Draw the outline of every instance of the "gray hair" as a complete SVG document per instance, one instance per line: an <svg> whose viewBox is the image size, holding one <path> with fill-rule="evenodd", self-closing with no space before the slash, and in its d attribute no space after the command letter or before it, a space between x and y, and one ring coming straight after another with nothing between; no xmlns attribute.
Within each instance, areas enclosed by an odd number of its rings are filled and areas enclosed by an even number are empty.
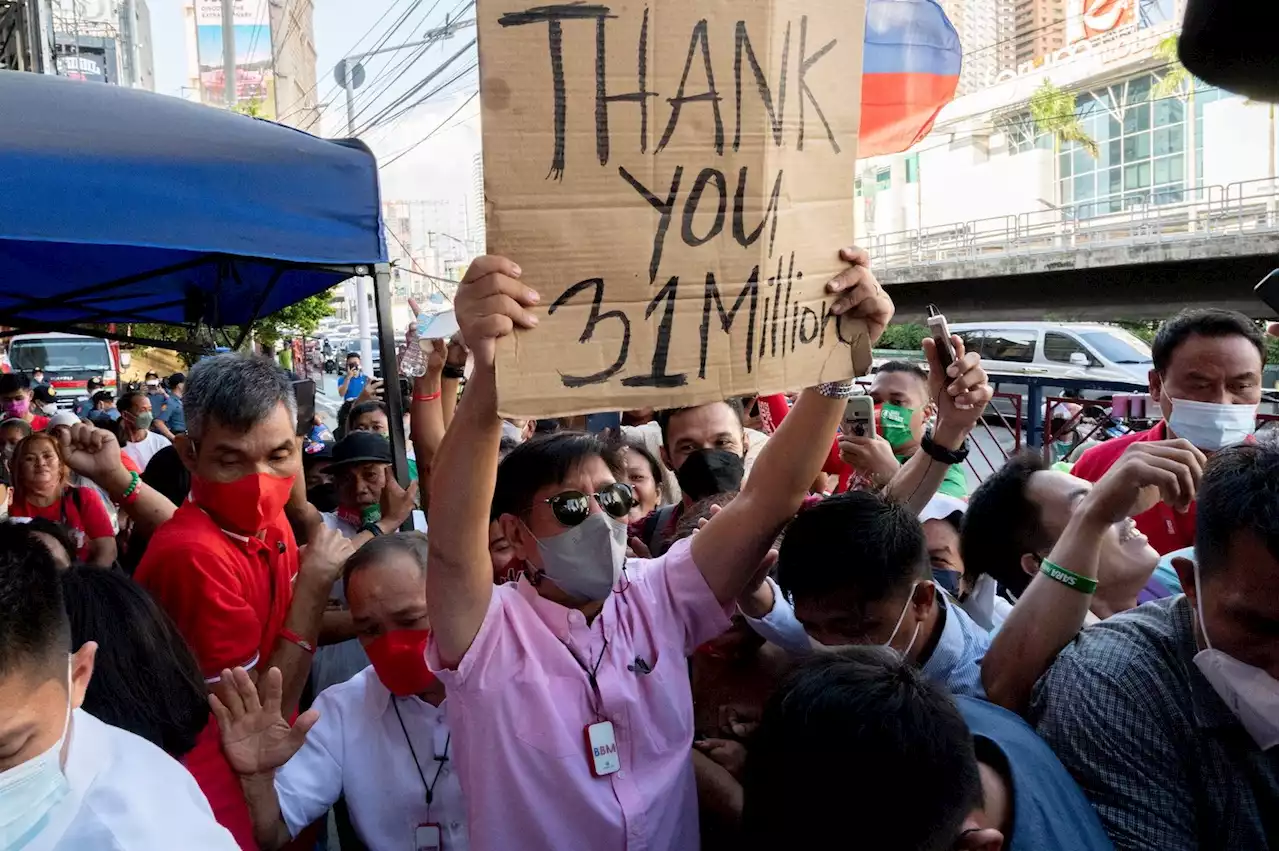
<svg viewBox="0 0 1280 851"><path fill-rule="evenodd" d="M267 358L225 353L203 359L196 364L187 378L183 399L188 433L192 439L199 440L210 423L216 422L244 432L271 416L279 404L284 404L292 421L297 418L297 403L291 380L282 368Z"/></svg>

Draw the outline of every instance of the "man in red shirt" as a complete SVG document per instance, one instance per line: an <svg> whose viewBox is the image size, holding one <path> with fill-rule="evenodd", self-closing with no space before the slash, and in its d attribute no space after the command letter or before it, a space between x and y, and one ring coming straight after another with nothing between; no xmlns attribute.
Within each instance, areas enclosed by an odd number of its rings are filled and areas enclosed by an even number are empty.
<svg viewBox="0 0 1280 851"><path fill-rule="evenodd" d="M299 549L283 511L294 480L301 470L300 442L295 435L296 401L288 377L271 361L226 353L198 363L186 384L187 434L178 436L175 445L191 476L191 498L153 536L134 575L171 617L192 648L212 692L228 701L228 668L245 667L254 677L274 666L283 673L285 717L293 715L308 672L331 588L352 548L340 533L320 527L314 534L299 565ZM257 850L249 814L238 780L222 753L216 724L212 718L185 762L208 798L218 821L230 830L243 849Z"/></svg>
<svg viewBox="0 0 1280 851"><path fill-rule="evenodd" d="M1256 411L1261 398L1265 348L1262 333L1252 321L1240 313L1218 309L1186 310L1161 325L1152 346L1153 369L1149 373L1150 393L1161 409L1163 420L1151 429L1104 442L1086 451L1072 468L1073 476L1096 483L1132 443L1184 438L1207 454L1247 439L1256 428ZM1152 546L1160 555L1194 545L1195 506L1181 514L1162 502L1133 519Z"/></svg>

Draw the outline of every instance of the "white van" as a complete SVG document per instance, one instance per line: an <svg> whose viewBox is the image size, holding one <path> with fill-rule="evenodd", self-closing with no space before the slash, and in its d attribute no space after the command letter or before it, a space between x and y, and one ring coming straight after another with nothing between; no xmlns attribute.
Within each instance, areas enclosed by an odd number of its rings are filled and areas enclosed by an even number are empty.
<svg viewBox="0 0 1280 851"><path fill-rule="evenodd" d="M1026 417L1027 385L1006 377L1022 375L1048 379L1058 378L1114 382L1131 384L1134 392L1145 392L1148 387L1148 372L1153 367L1150 347L1139 338L1121 327L1098 323L1009 322L973 322L951 324L951 330L963 340L967 351L979 351L983 368L993 376L992 383L997 392L1020 394L1024 400L1023 413ZM1116 390L1082 390L1083 398L1106 399ZM1062 386L1046 383L1044 397L1062 396ZM996 399L997 409L1006 414L1012 414L1012 407L1006 400Z"/></svg>

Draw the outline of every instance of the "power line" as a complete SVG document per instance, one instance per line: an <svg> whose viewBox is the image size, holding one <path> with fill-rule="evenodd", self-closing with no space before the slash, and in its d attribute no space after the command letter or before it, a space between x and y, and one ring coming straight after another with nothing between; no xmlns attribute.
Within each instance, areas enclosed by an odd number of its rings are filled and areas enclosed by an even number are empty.
<svg viewBox="0 0 1280 851"><path fill-rule="evenodd" d="M400 110L393 115L388 116L387 112L397 106L437 75L441 71L467 51L477 42L474 38L469 44L450 57L420 83L391 105L360 130L362 134L384 122L388 123L392 122L425 103L440 92L447 86L457 81L477 67L478 61L472 63L446 82L441 84L428 92L416 101Z"/></svg>
<svg viewBox="0 0 1280 851"><path fill-rule="evenodd" d="M406 0L397 0L391 3L377 20L361 35L347 52L347 55L354 54L362 43L387 17L393 10ZM316 83L309 89L304 94L300 100L301 103L305 103L307 97L318 90L324 78L317 74ZM300 105L285 116L276 120L281 122L307 108ZM331 89L319 102L327 101L331 96L334 89Z"/></svg>
<svg viewBox="0 0 1280 851"><path fill-rule="evenodd" d="M412 251L400 238L392 229L384 225L384 229L400 246L414 268L412 269L404 269L403 271L422 276L432 282L432 286L443 296L448 298L448 294L443 291L435 282L438 281L444 281L456 284L456 282L434 276L422 271L413 255Z"/></svg>
<svg viewBox="0 0 1280 851"><path fill-rule="evenodd" d="M424 56L434 44L434 40L407 52L398 60L388 59L375 77L366 85L362 94L363 104L355 114L354 119L359 120L366 111L375 107L378 99L396 84L416 61ZM439 5L440 0L435 0L420 21L410 29L416 31L426 26L431 15ZM394 79L386 80L394 73Z"/></svg>
<svg viewBox="0 0 1280 851"><path fill-rule="evenodd" d="M388 167L431 138L468 105L479 94L478 90L470 95L463 103L431 131L423 137L412 144L407 148L392 157L384 163L380 164L380 168L384 168Z"/></svg>

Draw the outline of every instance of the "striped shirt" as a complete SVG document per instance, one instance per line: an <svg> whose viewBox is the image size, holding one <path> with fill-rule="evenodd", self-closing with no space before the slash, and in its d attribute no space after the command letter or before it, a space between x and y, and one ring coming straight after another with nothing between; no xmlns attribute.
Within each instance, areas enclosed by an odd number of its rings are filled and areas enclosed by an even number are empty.
<svg viewBox="0 0 1280 851"><path fill-rule="evenodd" d="M1277 845L1277 748L1262 752L1195 666L1196 645L1191 604L1181 595L1141 605L1083 630L1036 685L1030 718L1090 799L1117 849L1275 849Z"/></svg>

